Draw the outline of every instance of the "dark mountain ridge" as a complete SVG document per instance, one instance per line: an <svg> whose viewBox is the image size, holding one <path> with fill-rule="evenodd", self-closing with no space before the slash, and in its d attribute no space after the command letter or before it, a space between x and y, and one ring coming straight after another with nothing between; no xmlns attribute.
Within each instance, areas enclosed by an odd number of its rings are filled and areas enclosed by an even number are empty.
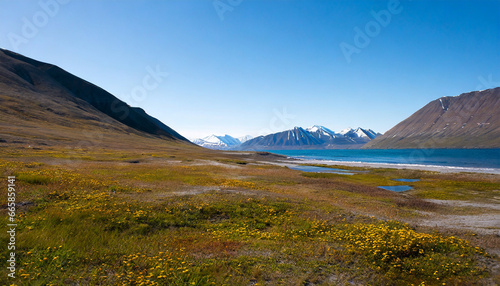
<svg viewBox="0 0 500 286"><path fill-rule="evenodd" d="M71 119L86 120L78 123L82 126L93 125L105 126L116 131L128 133L139 133L143 132L149 135L172 140L189 141L172 129L147 113L140 108L131 107L108 92L101 88L70 73L54 65L41 62L7 50L0 49L0 97L3 106L0 110L11 123L22 120L30 121L34 128L34 121L46 121L46 124L57 124L65 126L71 125Z"/></svg>
<svg viewBox="0 0 500 286"><path fill-rule="evenodd" d="M295 127L293 129L254 138L238 146L238 149L259 149L288 148L292 148L300 146L318 146L322 144L321 141L314 137L301 127Z"/></svg>

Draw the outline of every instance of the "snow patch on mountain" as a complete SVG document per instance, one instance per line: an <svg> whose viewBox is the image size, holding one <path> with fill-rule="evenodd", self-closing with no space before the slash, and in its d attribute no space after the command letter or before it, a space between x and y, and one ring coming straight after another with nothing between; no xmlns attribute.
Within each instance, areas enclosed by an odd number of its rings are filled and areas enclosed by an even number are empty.
<svg viewBox="0 0 500 286"><path fill-rule="evenodd" d="M193 143L206 148L215 149L228 149L235 146L236 146L242 143L239 139L226 134L226 135L222 136L212 135L202 138L196 139L192 141Z"/></svg>
<svg viewBox="0 0 500 286"><path fill-rule="evenodd" d="M344 129L342 131L338 132L346 137L353 138L363 138L371 140L378 136L378 134L372 130L370 129L364 129L359 127L355 129L350 128Z"/></svg>
<svg viewBox="0 0 500 286"><path fill-rule="evenodd" d="M242 143L243 143L254 138L254 137L250 135L245 135L247 136L238 137L237 139Z"/></svg>
<svg viewBox="0 0 500 286"><path fill-rule="evenodd" d="M319 125L315 125L306 129L311 135L321 140L327 140L345 137L341 134L335 132L323 126Z"/></svg>

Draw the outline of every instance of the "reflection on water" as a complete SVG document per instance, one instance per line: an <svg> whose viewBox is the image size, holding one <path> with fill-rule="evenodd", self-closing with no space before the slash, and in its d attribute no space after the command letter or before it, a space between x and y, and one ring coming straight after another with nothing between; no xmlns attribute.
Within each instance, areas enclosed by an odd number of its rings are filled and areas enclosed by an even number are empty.
<svg viewBox="0 0 500 286"><path fill-rule="evenodd" d="M380 188L391 191L398 192L402 192L407 191L413 189L413 187L406 185L401 185L399 186L378 186L378 188Z"/></svg>

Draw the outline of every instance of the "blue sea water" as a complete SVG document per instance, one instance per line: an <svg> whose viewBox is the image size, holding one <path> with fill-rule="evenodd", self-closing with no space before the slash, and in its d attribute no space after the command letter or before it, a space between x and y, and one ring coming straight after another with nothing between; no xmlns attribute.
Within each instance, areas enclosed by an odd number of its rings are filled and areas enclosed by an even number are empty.
<svg viewBox="0 0 500 286"><path fill-rule="evenodd" d="M296 158L334 161L349 162L374 163L423 165L453 167L476 168L500 168L500 149L388 149L348 149L342 150L336 149L324 150L266 150L270 152Z"/></svg>

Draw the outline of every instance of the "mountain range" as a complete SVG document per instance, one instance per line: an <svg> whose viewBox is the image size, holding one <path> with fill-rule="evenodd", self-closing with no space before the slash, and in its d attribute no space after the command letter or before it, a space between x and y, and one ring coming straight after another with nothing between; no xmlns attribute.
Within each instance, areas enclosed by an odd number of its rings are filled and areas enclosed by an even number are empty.
<svg viewBox="0 0 500 286"><path fill-rule="evenodd" d="M490 89L465 93L452 97L443 97L430 102L412 115L398 124L381 136L366 144L363 148L382 149L409 148L500 148L500 87Z"/></svg>
<svg viewBox="0 0 500 286"><path fill-rule="evenodd" d="M296 127L290 130L257 137L247 141L236 147L236 149L243 150L262 150L285 149L336 149L341 148L346 149L359 148L379 135L372 130L360 128L353 129L349 128L337 133L323 126L315 125L306 129L300 127Z"/></svg>
<svg viewBox="0 0 500 286"><path fill-rule="evenodd" d="M300 127L296 127L292 129L254 138L248 135L240 138L235 138L229 135L219 136L215 135L211 135L204 138L191 140L193 143L206 148L222 150L240 150L281 149L318 149L349 148L359 148L371 140L380 135L372 130L359 128L355 129L349 128L343 130L337 133L323 126L315 125L306 129Z"/></svg>

